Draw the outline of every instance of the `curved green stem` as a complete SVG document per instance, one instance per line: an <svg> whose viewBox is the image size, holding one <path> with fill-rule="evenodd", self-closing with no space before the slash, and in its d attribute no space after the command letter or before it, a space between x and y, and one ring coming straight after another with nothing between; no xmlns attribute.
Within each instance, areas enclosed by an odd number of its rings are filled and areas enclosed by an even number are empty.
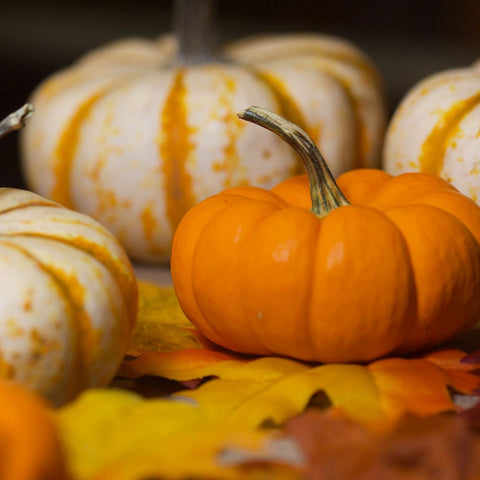
<svg viewBox="0 0 480 480"><path fill-rule="evenodd" d="M284 140L298 153L302 160L308 175L312 205L312 212L319 217L323 217L336 208L349 204L336 183L322 155L313 141L306 132L296 125L288 121L276 114L261 107L252 106L238 114L239 117L250 122L261 126L271 131L276 134Z"/></svg>
<svg viewBox="0 0 480 480"><path fill-rule="evenodd" d="M178 61L182 64L193 65L207 63L215 61L217 57L215 37L213 0L175 0L174 7L174 30L178 43Z"/></svg>
<svg viewBox="0 0 480 480"><path fill-rule="evenodd" d="M25 126L25 121L33 112L33 106L27 103L17 110L9 115L0 122L0 139L12 131L16 130Z"/></svg>

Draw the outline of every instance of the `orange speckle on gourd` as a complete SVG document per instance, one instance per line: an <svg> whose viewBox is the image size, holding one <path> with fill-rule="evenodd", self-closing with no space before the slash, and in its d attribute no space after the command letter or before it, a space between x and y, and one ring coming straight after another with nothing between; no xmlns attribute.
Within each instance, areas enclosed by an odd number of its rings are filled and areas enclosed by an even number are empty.
<svg viewBox="0 0 480 480"><path fill-rule="evenodd" d="M39 360L46 354L49 352L52 346L41 334L38 330L34 328L30 332L29 336L32 344L31 352L32 356L31 360L35 362Z"/></svg>
<svg viewBox="0 0 480 480"><path fill-rule="evenodd" d="M236 146L237 139L244 126L238 119L234 113L232 112L234 108L231 100L237 88L237 84L234 78L226 74L222 74L223 89L219 89L222 93L219 98L219 104L224 114L218 119L224 123L227 141L223 149L223 161L215 163L213 167L215 171L223 171L226 175L224 183L224 188L232 187L233 174L239 171L239 158Z"/></svg>
<svg viewBox="0 0 480 480"><path fill-rule="evenodd" d="M147 241L152 241L154 237L154 233L157 226L155 216L152 210L152 206L148 204L142 211L141 216L141 220L144 233Z"/></svg>
<svg viewBox="0 0 480 480"><path fill-rule="evenodd" d="M120 203L115 191L104 189L103 190L99 184L97 189L99 200L95 213L96 218L103 216L104 212L109 212L111 216L117 210Z"/></svg>
<svg viewBox="0 0 480 480"><path fill-rule="evenodd" d="M236 140L238 135L237 131L232 123L237 122L233 117L232 121L227 123L227 129L228 141L224 148L223 155L224 153L224 169L227 169L228 174L224 183L225 188L232 186L232 176L234 172L238 171L239 158L236 149Z"/></svg>
<svg viewBox="0 0 480 480"><path fill-rule="evenodd" d="M265 174L267 175L260 176L256 178L256 183L260 184L265 185L271 184L274 180L275 177L272 175Z"/></svg>
<svg viewBox="0 0 480 480"><path fill-rule="evenodd" d="M225 86L226 88L229 93L233 93L235 92L237 88L237 84L233 77L225 76Z"/></svg>
<svg viewBox="0 0 480 480"><path fill-rule="evenodd" d="M219 172L225 170L225 163L221 162L214 162L212 166L213 170L217 172Z"/></svg>
<svg viewBox="0 0 480 480"><path fill-rule="evenodd" d="M185 101L186 89L184 82L184 72L180 68L174 76L173 84L161 114L160 125L163 135L159 145L160 155L163 161L162 168L165 178L166 214L172 229L176 227L186 211L195 204L195 198L192 191L192 180L186 166L194 147L190 138L194 130L188 125Z"/></svg>
<svg viewBox="0 0 480 480"><path fill-rule="evenodd" d="M20 326L18 321L14 318L8 318L5 323L6 329L6 334L7 336L12 338L19 337L23 336L25 333L25 329Z"/></svg>
<svg viewBox="0 0 480 480"><path fill-rule="evenodd" d="M470 169L469 174L469 175L476 176L480 175L480 163L478 162L473 165L474 166Z"/></svg>
<svg viewBox="0 0 480 480"><path fill-rule="evenodd" d="M103 157L98 157L93 168L88 171L89 175L92 180L92 181L97 182L100 180L100 176L101 172L104 168L106 165L106 158L102 156Z"/></svg>
<svg viewBox="0 0 480 480"><path fill-rule="evenodd" d="M428 87L423 87L421 91L420 92L420 96L425 96L429 93L431 89Z"/></svg>

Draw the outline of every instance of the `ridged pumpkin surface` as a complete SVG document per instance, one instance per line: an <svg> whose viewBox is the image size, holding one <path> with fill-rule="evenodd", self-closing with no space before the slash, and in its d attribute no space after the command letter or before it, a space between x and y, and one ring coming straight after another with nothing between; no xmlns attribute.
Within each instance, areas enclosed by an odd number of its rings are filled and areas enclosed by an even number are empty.
<svg viewBox="0 0 480 480"><path fill-rule="evenodd" d="M188 318L209 338L222 346L244 353L289 356L304 360L326 362L367 361L394 352L410 352L439 344L472 325L480 319L480 208L446 182L432 175L419 173L401 175L395 178L379 170L356 170L340 176L338 185L352 205L338 207L320 219L309 211L311 204L307 177L295 177L268 191L251 187L230 189L204 201L189 211L180 224L174 239L172 258L172 275L179 301Z"/></svg>
<svg viewBox="0 0 480 480"><path fill-rule="evenodd" d="M13 383L18 383L42 395L57 405L71 399L86 387L106 385L114 376L123 357L129 337L135 323L137 307L137 285L131 264L119 242L99 223L82 214L68 210L35 194L21 190L2 188L0 192L0 281L1 285L0 308L2 315L0 322L0 379Z"/></svg>
<svg viewBox="0 0 480 480"><path fill-rule="evenodd" d="M379 152L384 130L385 116L381 87L371 65L356 48L338 40L313 36L300 39L293 37L273 40L272 62L256 62L255 44L233 46L231 56L237 63L212 63L184 66L174 62L175 43L168 39L157 41L125 40L91 53L70 68L54 75L39 86L31 98L37 112L22 137L24 169L28 184L33 190L64 205L88 214L101 221L119 238L133 258L148 261L169 261L172 234L184 213L197 202L226 188L246 184L269 188L297 171L298 163L294 154L273 136L237 120L235 113L254 103L282 113L303 126L318 142L329 156L335 173L361 166L370 166L380 163ZM288 40L297 46L281 60L275 52Z"/></svg>

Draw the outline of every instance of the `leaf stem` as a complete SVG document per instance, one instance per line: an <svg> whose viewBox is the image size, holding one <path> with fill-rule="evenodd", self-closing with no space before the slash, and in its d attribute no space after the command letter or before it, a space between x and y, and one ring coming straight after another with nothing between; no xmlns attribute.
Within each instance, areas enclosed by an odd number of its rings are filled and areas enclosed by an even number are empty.
<svg viewBox="0 0 480 480"><path fill-rule="evenodd" d="M299 155L302 160L308 175L312 205L311 211L318 217L323 217L333 210L341 206L350 205L336 183L322 155L313 141L304 130L276 114L261 107L253 106L238 114L240 118L263 127L276 134L290 145Z"/></svg>

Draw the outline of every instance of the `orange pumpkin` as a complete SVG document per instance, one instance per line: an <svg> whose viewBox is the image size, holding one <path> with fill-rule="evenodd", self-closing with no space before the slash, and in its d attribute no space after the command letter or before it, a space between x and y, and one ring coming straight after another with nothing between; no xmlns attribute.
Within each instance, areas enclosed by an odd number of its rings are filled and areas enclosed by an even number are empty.
<svg viewBox="0 0 480 480"><path fill-rule="evenodd" d="M66 469L63 450L57 434L56 426L48 406L36 396L25 391L22 387L1 382L0 387L0 479L5 480L66 480L69 476Z"/></svg>
<svg viewBox="0 0 480 480"><path fill-rule="evenodd" d="M309 176L289 179L270 191L252 187L233 188L211 197L191 209L180 223L174 238L172 258L172 276L180 304L188 318L211 340L229 349L250 354L285 355L308 361L333 362L366 361L395 352L410 352L440 344L475 323L480 317L480 207L443 180L430 174L414 173L394 177L378 170L354 170L339 177L337 186L320 153L304 132L276 115L258 107L244 111L241 117L271 129L288 141L303 158Z"/></svg>

